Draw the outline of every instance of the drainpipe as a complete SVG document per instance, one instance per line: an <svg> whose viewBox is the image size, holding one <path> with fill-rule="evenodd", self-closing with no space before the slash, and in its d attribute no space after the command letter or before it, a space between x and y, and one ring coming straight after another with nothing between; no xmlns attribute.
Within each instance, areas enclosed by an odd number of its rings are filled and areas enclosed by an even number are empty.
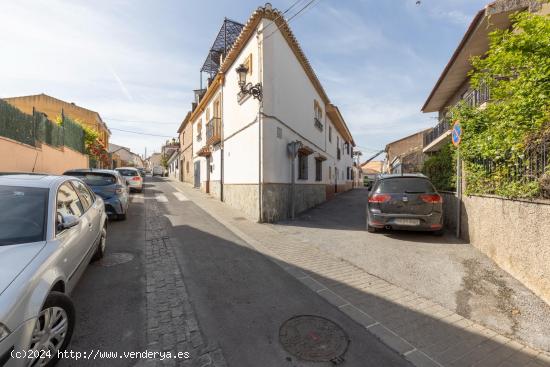
<svg viewBox="0 0 550 367"><path fill-rule="evenodd" d="M258 114L257 118L258 122L258 135L259 139L258 144L259 149L258 152L258 179L259 213L259 223L263 222L263 176L262 167L263 159L262 136L263 138L262 129L263 98L259 100ZM256 35L258 46L258 78L263 88L264 83L263 76L263 71L262 67L263 59L262 47L263 37L260 37L262 33L261 32L263 29L263 25L261 30L257 31Z"/></svg>
<svg viewBox="0 0 550 367"><path fill-rule="evenodd" d="M223 91L224 89L225 77L221 86L220 101L220 121L221 147L220 152L221 156L220 161L220 170L221 168L220 175L220 199L223 203L224 199L224 129L223 96Z"/></svg>

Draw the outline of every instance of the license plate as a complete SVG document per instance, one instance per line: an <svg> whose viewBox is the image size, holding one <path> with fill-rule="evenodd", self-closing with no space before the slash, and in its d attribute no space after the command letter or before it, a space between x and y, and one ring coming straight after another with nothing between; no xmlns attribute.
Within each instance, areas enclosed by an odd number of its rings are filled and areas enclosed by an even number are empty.
<svg viewBox="0 0 550 367"><path fill-rule="evenodd" d="M420 220L418 219L412 219L398 218L394 220L395 225L412 226L416 226L420 224Z"/></svg>

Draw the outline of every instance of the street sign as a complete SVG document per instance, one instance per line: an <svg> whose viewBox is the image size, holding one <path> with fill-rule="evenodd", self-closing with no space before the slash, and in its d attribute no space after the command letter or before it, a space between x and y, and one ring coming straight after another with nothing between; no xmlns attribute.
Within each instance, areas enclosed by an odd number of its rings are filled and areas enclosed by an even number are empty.
<svg viewBox="0 0 550 367"><path fill-rule="evenodd" d="M461 141L462 130L461 125L459 122L460 121L455 121L454 125L453 125L451 133L452 141L453 145L457 146L458 147Z"/></svg>

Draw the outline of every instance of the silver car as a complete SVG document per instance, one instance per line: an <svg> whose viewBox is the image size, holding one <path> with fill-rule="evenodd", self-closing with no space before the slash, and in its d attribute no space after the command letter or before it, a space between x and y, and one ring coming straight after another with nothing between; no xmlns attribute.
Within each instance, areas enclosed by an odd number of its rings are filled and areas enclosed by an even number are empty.
<svg viewBox="0 0 550 367"><path fill-rule="evenodd" d="M103 258L106 238L106 215L102 199L96 196L80 179L72 177L29 174L0 174L0 366L52 366L58 361L58 353L66 348L71 338L75 323L75 309L69 296L91 260Z"/></svg>

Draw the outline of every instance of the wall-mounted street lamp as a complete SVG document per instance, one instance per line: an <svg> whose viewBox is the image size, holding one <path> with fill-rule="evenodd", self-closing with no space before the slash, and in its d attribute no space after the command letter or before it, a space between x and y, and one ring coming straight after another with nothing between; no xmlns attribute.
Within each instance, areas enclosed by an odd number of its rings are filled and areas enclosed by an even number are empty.
<svg viewBox="0 0 550 367"><path fill-rule="evenodd" d="M241 64L236 70L238 74L239 79L238 84L240 88L240 93L243 95L252 95L252 97L258 99L260 102L262 99L262 87L260 83L253 85L249 82L248 84L246 81L246 77L248 73L248 69L245 65Z"/></svg>

